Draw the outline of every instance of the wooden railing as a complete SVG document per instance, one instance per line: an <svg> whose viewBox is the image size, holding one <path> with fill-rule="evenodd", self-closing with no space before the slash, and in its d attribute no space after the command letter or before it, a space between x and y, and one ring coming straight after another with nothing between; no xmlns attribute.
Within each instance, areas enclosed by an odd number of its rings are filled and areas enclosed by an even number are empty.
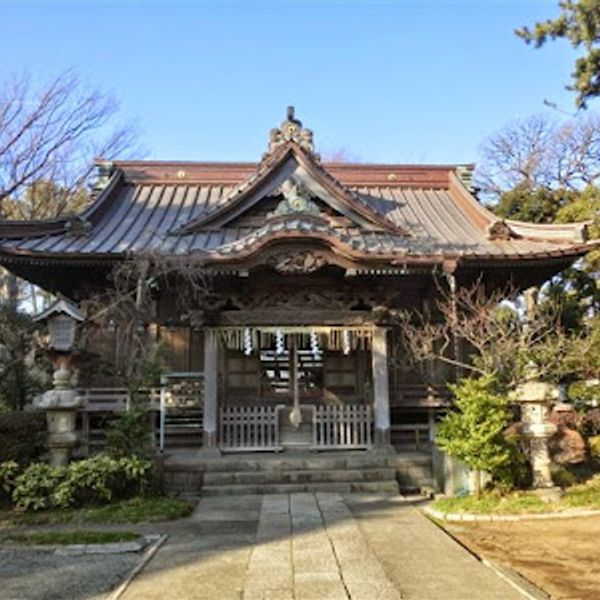
<svg viewBox="0 0 600 600"><path fill-rule="evenodd" d="M316 406L313 419L313 449L359 449L372 447L372 412L370 406L358 405L334 405L332 406Z"/></svg>
<svg viewBox="0 0 600 600"><path fill-rule="evenodd" d="M393 407L410 407L431 408L449 406L451 395L446 386L438 385L414 384L398 384L390 388L390 405Z"/></svg>
<svg viewBox="0 0 600 600"><path fill-rule="evenodd" d="M132 400L127 388L107 387L103 388L93 388L77 389L78 393L83 399L83 405L80 410L81 444L81 449L84 455L88 455L105 447L106 423L116 415L126 412L132 408ZM160 390L156 388L147 388L138 392L138 400L144 402L149 411L149 417L152 426L156 427L156 416L159 410L160 402Z"/></svg>
<svg viewBox="0 0 600 600"><path fill-rule="evenodd" d="M276 451L281 450L279 431L279 415L282 405L274 407L263 406L257 407L237 406L225 407L220 410L220 421L219 442L221 450L225 452L260 451Z"/></svg>
<svg viewBox="0 0 600 600"><path fill-rule="evenodd" d="M83 410L89 412L123 412L129 410L131 406L131 398L127 388L107 387L105 388L86 388L77 390L78 394L83 398ZM147 388L139 391L138 394L139 399L145 402L150 410L158 410L160 394L159 388Z"/></svg>
<svg viewBox="0 0 600 600"><path fill-rule="evenodd" d="M203 373L193 372L191 373L166 373L161 379L161 386L156 388L143 388L137 392L136 399L148 409L150 423L156 435L157 444L162 451L166 444L196 446L202 444ZM114 416L132 409L132 398L127 388L107 387L105 388L84 388L77 391L83 399L83 405L80 411L81 417L81 444L84 454L88 455L95 450L101 450L105 444L105 431L107 422Z"/></svg>

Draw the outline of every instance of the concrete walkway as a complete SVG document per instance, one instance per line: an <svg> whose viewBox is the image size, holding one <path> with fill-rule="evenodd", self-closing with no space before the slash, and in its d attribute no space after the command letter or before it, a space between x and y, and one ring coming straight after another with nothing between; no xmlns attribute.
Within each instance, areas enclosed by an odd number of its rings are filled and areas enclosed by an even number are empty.
<svg viewBox="0 0 600 600"><path fill-rule="evenodd" d="M398 498L328 493L202 498L194 515L183 528L173 531L171 537L124 594L123 600L205 600L397 600L401 599L416 600L510 600L522 597L427 519L409 503Z"/></svg>

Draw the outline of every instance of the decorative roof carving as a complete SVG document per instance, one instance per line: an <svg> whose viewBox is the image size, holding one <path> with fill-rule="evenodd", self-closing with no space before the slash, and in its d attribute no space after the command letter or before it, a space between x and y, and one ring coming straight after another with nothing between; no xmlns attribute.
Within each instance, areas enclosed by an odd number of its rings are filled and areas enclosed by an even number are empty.
<svg viewBox="0 0 600 600"><path fill-rule="evenodd" d="M488 239L494 241L498 240L501 241L505 241L509 240L512 236L512 232L508 224L503 220L497 220L489 224L487 231L487 235Z"/></svg>
<svg viewBox="0 0 600 600"><path fill-rule="evenodd" d="M295 250L279 253L272 256L269 262L278 273L285 274L306 274L314 272L327 264L327 259L323 254L308 250L299 251Z"/></svg>
<svg viewBox="0 0 600 600"><path fill-rule="evenodd" d="M321 214L319 208L316 204L310 197L310 192L299 183L292 178L288 178L280 187L278 191L284 198L278 205L274 211L268 214L268 218L299 213L317 215Z"/></svg>
<svg viewBox="0 0 600 600"><path fill-rule="evenodd" d="M295 109L292 105L287 108L287 117L281 124L279 128L275 128L270 131L270 138L267 156L271 154L278 148L288 142L293 141L305 151L315 157L319 157L314 153L313 132L309 129L303 128L302 122L295 117Z"/></svg>
<svg viewBox="0 0 600 600"><path fill-rule="evenodd" d="M92 229L92 225L89 220L85 219L82 215L76 215L69 218L65 224L65 228L68 234L77 237L88 236Z"/></svg>

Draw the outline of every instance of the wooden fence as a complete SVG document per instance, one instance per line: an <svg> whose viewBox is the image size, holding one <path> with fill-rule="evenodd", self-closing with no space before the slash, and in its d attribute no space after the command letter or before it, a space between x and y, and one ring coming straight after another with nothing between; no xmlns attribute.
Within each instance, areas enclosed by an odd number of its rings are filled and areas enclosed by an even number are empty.
<svg viewBox="0 0 600 600"><path fill-rule="evenodd" d="M252 407L238 406L225 407L220 410L220 426L219 437L221 450L225 452L260 451L276 451L281 450L279 431L279 414L282 406L271 407L267 406Z"/></svg>
<svg viewBox="0 0 600 600"><path fill-rule="evenodd" d="M372 412L370 406L358 405L336 405L332 406L316 406L313 419L313 449L357 449L368 448L372 446Z"/></svg>

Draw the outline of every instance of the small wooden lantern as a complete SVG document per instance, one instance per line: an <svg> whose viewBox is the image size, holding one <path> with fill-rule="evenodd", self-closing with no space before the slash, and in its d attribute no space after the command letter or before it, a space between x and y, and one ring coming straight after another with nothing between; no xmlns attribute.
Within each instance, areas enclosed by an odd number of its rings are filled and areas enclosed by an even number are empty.
<svg viewBox="0 0 600 600"><path fill-rule="evenodd" d="M73 350L75 341L75 337L77 322L84 322L84 317L76 305L61 297L47 309L34 319L37 322L47 322L50 339L50 348L58 352L69 352Z"/></svg>

